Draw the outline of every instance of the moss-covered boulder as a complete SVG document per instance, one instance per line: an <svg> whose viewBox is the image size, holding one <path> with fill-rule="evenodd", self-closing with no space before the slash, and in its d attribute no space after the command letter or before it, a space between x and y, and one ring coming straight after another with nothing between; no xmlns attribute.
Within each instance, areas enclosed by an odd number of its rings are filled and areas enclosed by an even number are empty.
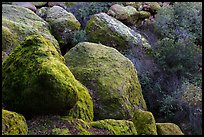
<svg viewBox="0 0 204 137"><path fill-rule="evenodd" d="M12 53L4 62L2 68L2 89L3 101L7 107L26 116L30 115L49 114L68 114L69 110L73 108L80 99L79 97L87 95L88 93L87 89L75 79L73 75L70 71L65 64L63 56L61 56L51 42L47 40L42 36L34 35L35 36L30 36L19 46L15 49ZM90 105L88 105L88 109L92 110ZM83 115L87 115L85 111ZM87 100L91 98L86 97ZM83 105L84 109L87 107ZM83 93L87 91L87 94Z"/></svg>
<svg viewBox="0 0 204 137"><path fill-rule="evenodd" d="M15 112L10 111L2 109L2 135L27 135L28 133L28 129L25 118L22 115Z"/></svg>
<svg viewBox="0 0 204 137"><path fill-rule="evenodd" d="M28 36L34 34L42 35L43 36L47 39L52 42L60 54L60 51L58 43L56 39L50 34L49 25L48 23L38 16L32 11L26 8L20 6L3 4L2 7L2 30L3 28L2 37L2 47L7 47L2 50L5 52L9 55L10 55L11 51L23 41Z"/></svg>
<svg viewBox="0 0 204 137"><path fill-rule="evenodd" d="M97 128L107 130L113 134L114 135L137 135L137 132L134 125L132 121L124 120L120 120L108 119L104 119L106 120L102 120L91 122L91 126Z"/></svg>
<svg viewBox="0 0 204 137"><path fill-rule="evenodd" d="M157 131L158 135L184 135L180 128L175 124L173 123L156 123Z"/></svg>
<svg viewBox="0 0 204 137"><path fill-rule="evenodd" d="M145 38L138 33L128 27L121 22L114 18L110 16L105 13L100 13L92 16L89 21L88 21L85 29L87 34L88 40L90 42L100 43L105 45L113 47L120 51L131 47L132 46L139 46L149 48L151 47Z"/></svg>
<svg viewBox="0 0 204 137"><path fill-rule="evenodd" d="M151 15L151 13L147 11L139 11L139 19L145 19L150 17Z"/></svg>
<svg viewBox="0 0 204 137"><path fill-rule="evenodd" d="M89 89L89 92L93 99L94 103L94 119L127 119L131 117L133 110L138 109L142 109L146 110L146 104L143 98L141 87L137 76L137 72L134 67L134 66L130 60L124 56L114 48L105 46L101 44L91 43L87 42L83 42L78 44L67 52L64 57L65 57L66 64L69 68L76 78L78 80Z"/></svg>
<svg viewBox="0 0 204 137"><path fill-rule="evenodd" d="M79 22L72 13L66 11L66 10L59 6L53 6L52 8L48 9L47 14L47 16L45 20L51 25L52 33L55 37L58 40L59 44L66 45L71 42L70 41L72 36L72 32L76 30L79 30L81 25L80 24Z"/></svg>
<svg viewBox="0 0 204 137"><path fill-rule="evenodd" d="M139 15L138 11L133 7L132 6L128 6L124 7L124 6L117 4L115 4L111 6L107 14L121 21L125 24L129 25L133 25L137 22Z"/></svg>
<svg viewBox="0 0 204 137"><path fill-rule="evenodd" d="M151 112L140 110L135 110L134 113L132 120L134 124L139 135L157 135L157 132L156 125L154 117Z"/></svg>

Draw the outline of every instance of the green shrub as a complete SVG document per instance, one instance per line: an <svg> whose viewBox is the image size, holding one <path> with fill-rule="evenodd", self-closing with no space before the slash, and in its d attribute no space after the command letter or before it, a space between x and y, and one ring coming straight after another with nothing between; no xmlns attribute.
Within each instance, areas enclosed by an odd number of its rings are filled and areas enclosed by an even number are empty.
<svg viewBox="0 0 204 137"><path fill-rule="evenodd" d="M164 7L159 10L155 20L155 25L158 29L162 35L164 37L162 38L167 37L172 39L185 41L189 39L198 45L202 46L202 3L200 2L176 2L171 6Z"/></svg>
<svg viewBox="0 0 204 137"><path fill-rule="evenodd" d="M73 33L72 44L75 45L81 42L83 42L87 41L86 31L82 30L77 30L79 31L76 31Z"/></svg>
<svg viewBox="0 0 204 137"><path fill-rule="evenodd" d="M184 132L189 131L192 133L190 134L202 134L202 89L199 87L191 83L187 80L184 80L181 87L176 90L176 91L169 95L165 95L162 101L161 102L162 105L160 109L160 114L161 116L165 116L164 118L168 120L176 123L180 125L181 123L184 123L185 125L189 125L187 129L184 130ZM181 126L181 128L185 128L182 125Z"/></svg>
<svg viewBox="0 0 204 137"><path fill-rule="evenodd" d="M199 68L199 64L203 61L201 61L202 58L199 59L199 56L202 56L202 52L201 49L197 48L197 47L194 42L188 41L183 42L177 41L176 41L173 39L167 38L165 38L158 42L158 46L155 51L155 56L157 63L161 66L162 70L163 70L169 74L176 74L181 76L188 77L192 75L197 73Z"/></svg>

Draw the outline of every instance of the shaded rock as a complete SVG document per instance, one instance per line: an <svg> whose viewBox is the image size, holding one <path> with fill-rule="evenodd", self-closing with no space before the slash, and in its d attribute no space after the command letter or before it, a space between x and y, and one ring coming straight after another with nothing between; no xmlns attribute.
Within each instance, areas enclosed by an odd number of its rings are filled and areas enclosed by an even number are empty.
<svg viewBox="0 0 204 137"><path fill-rule="evenodd" d="M12 2L12 5L15 5L27 8L35 12L37 9L33 3L31 2Z"/></svg>
<svg viewBox="0 0 204 137"><path fill-rule="evenodd" d="M175 124L173 123L156 123L156 124L158 135L184 135L180 128Z"/></svg>
<svg viewBox="0 0 204 137"><path fill-rule="evenodd" d="M55 47L58 51L60 53L59 45L56 39L50 34L49 25L48 23L38 16L35 13L28 9L20 6L13 5L9 5L3 4L2 7L2 30L3 28L2 37L2 47L4 47L3 50L5 52L9 55L13 49L17 46L28 36L34 34L41 35L43 36L54 44Z"/></svg>
<svg viewBox="0 0 204 137"><path fill-rule="evenodd" d="M44 114L57 114L64 115L68 114L69 110L75 106L78 100L78 93L88 92L86 88L75 79L73 75L64 63L64 58L58 53L56 49L51 42L47 40L42 36L35 35L27 37L25 41L13 51L11 55L4 61L2 68L2 89L3 101L7 107L26 116L30 116ZM86 115L86 113L83 114Z"/></svg>
<svg viewBox="0 0 204 137"><path fill-rule="evenodd" d="M137 132L134 125L132 121L124 120L107 119L106 119L104 120L102 120L91 122L91 126L96 128L108 130L110 132L114 135L137 135Z"/></svg>
<svg viewBox="0 0 204 137"><path fill-rule="evenodd" d="M94 103L94 118L97 119L113 118L114 119L127 119L131 117L133 110L140 108L146 110L146 105L142 95L142 90L139 82L137 77L137 73L131 61L120 53L116 49L99 44L91 43L87 42L83 42L78 44L67 52L64 57L65 57L66 64L70 69L76 78L89 89L89 92L93 99Z"/></svg>
<svg viewBox="0 0 204 137"><path fill-rule="evenodd" d="M66 46L70 45L70 43L72 36L73 31L78 30L79 30L81 25L80 24L78 20L77 20L73 14L68 12L61 7L59 6L53 6L52 8L48 9L47 14L46 21L51 25L52 33L58 41L61 46L62 44L61 48L66 45Z"/></svg>
<svg viewBox="0 0 204 137"><path fill-rule="evenodd" d="M36 11L36 14L42 18L45 19L47 15L47 13L48 7L42 7Z"/></svg>
<svg viewBox="0 0 204 137"><path fill-rule="evenodd" d="M156 125L154 117L151 112L140 110L135 110L134 115L132 120L134 124L139 135L157 135L157 132Z"/></svg>
<svg viewBox="0 0 204 137"><path fill-rule="evenodd" d="M161 7L159 3L157 2L144 2L143 7L144 10L147 11L151 12L152 13L156 13Z"/></svg>
<svg viewBox="0 0 204 137"><path fill-rule="evenodd" d="M88 40L90 42L100 43L105 45L113 47L120 51L125 50L131 47L132 46L139 46L147 48L151 48L151 47L145 38L138 33L128 27L121 22L114 18L104 13L100 13L92 16L90 20L88 21L85 29L87 34Z"/></svg>
<svg viewBox="0 0 204 137"><path fill-rule="evenodd" d="M2 109L2 135L27 135L28 133L28 129L25 118L22 115L15 112L10 111Z"/></svg>

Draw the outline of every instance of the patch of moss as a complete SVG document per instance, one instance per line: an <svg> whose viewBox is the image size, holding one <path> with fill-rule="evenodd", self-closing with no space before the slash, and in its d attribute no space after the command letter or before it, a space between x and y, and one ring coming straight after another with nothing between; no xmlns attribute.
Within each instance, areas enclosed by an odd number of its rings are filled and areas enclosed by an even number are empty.
<svg viewBox="0 0 204 137"><path fill-rule="evenodd" d="M77 131L77 135L92 135L93 133L89 131L90 127L90 123L82 120L83 119L78 119L69 117L65 116L67 117L61 117L62 120L67 122L73 125L71 126Z"/></svg>
<svg viewBox="0 0 204 137"><path fill-rule="evenodd" d="M25 118L21 115L15 112L10 111L2 109L2 135L27 135L28 131L28 129Z"/></svg>
<svg viewBox="0 0 204 137"><path fill-rule="evenodd" d="M132 119L133 122L139 135L157 135L156 125L155 120L151 112L140 110L139 109L134 111L134 115Z"/></svg>
<svg viewBox="0 0 204 137"><path fill-rule="evenodd" d="M66 64L70 69L76 78L84 85L89 89L89 92L94 102L94 118L97 119L113 118L116 119L126 119L130 118L134 109L140 108L146 110L146 104L143 98L140 84L138 80L137 73L131 61L116 50L116 49L99 44L86 42L78 43L74 48L70 49L64 57L65 57Z"/></svg>
<svg viewBox="0 0 204 137"><path fill-rule="evenodd" d="M68 128L61 128L63 129L59 128L55 128L53 129L52 129L50 134L53 135L71 135Z"/></svg>
<svg viewBox="0 0 204 137"><path fill-rule="evenodd" d="M180 128L175 124L173 123L156 123L156 124L158 135L184 135Z"/></svg>
<svg viewBox="0 0 204 137"><path fill-rule="evenodd" d="M79 87L79 91L78 89L77 95L78 101L77 101L75 106L69 111L68 116L72 116L70 117L81 119L85 121L93 121L94 114L93 113L93 101L87 89L85 91L84 88L86 87L80 88L80 85Z"/></svg>
<svg viewBox="0 0 204 137"><path fill-rule="evenodd" d="M75 79L73 75L69 69L65 64L64 59L57 51L53 44L42 36L35 35L33 36L29 36L21 45L16 48L8 58L4 61L2 69L2 87L3 101L5 105L14 110L23 114L27 114L31 115L38 114L62 114L66 115L69 111L75 105L78 100L78 92L88 92L86 88Z"/></svg>
<svg viewBox="0 0 204 137"><path fill-rule="evenodd" d="M103 129L110 131L113 135L137 135L137 132L132 121L124 120L120 120L108 119L104 119L106 120L102 120L91 122L91 125L96 128Z"/></svg>

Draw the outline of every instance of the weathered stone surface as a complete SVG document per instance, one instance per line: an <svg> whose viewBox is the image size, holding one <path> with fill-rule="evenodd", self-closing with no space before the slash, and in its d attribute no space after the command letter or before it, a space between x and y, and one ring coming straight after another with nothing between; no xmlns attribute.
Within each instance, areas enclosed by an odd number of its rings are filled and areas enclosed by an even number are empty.
<svg viewBox="0 0 204 137"><path fill-rule="evenodd" d="M104 45L113 47L120 51L123 50L125 50L131 47L132 46L138 46L147 48L151 48L151 47L146 39L138 33L128 27L121 22L110 16L104 13L100 13L92 16L90 20L87 23L87 25L85 29L87 33L88 40L91 42L99 43L104 44Z"/></svg>
<svg viewBox="0 0 204 137"><path fill-rule="evenodd" d="M45 37L47 39L52 42L60 54L60 52L59 45L56 39L50 34L49 25L48 23L38 16L35 13L28 9L20 6L13 5L9 5L3 4L2 7L2 46L3 48L1 49L9 55L15 47L19 45L27 36L34 34L41 35Z"/></svg>
<svg viewBox="0 0 204 137"><path fill-rule="evenodd" d="M157 132L156 125L154 117L151 112L140 110L135 110L134 115L132 119L133 122L139 135L157 135Z"/></svg>
<svg viewBox="0 0 204 137"><path fill-rule="evenodd" d="M158 135L184 135L180 128L175 124L173 123L156 123L156 124Z"/></svg>
<svg viewBox="0 0 204 137"><path fill-rule="evenodd" d="M64 57L65 57L66 64L72 72L76 78L78 80L88 88L94 102L94 119L103 119L107 118L116 119L127 119L131 117L133 110L140 108L146 110L146 105L142 95L142 92L140 84L138 80L137 73L131 61L120 53L116 49L99 44L86 42L83 42L78 44L67 52Z"/></svg>

